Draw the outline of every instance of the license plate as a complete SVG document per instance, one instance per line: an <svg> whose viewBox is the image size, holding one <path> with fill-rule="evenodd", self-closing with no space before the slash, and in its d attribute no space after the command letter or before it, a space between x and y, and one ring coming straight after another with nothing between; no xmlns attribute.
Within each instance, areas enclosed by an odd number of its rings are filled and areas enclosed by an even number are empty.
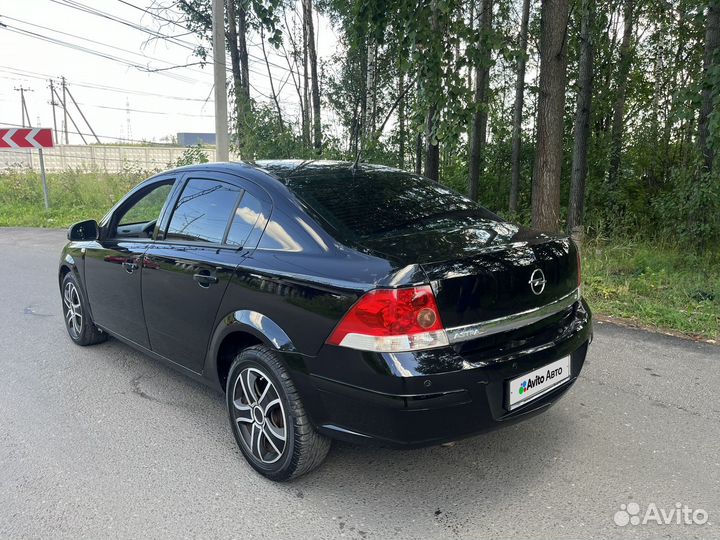
<svg viewBox="0 0 720 540"><path fill-rule="evenodd" d="M567 356L510 381L508 389L509 395L509 409L512 410L533 400L539 397L560 385L570 378L571 372L570 357Z"/></svg>

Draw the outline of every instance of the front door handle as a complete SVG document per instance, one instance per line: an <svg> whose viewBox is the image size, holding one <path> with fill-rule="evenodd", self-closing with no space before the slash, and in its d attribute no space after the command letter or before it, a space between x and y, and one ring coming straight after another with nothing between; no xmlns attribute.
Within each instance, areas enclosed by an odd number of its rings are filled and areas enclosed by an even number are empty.
<svg viewBox="0 0 720 540"><path fill-rule="evenodd" d="M212 284L216 284L220 281L217 276L206 273L197 273L193 275L193 279L202 287L206 288Z"/></svg>
<svg viewBox="0 0 720 540"><path fill-rule="evenodd" d="M134 261L123 261L122 263L122 267L124 268L126 272L131 274L132 273L138 268L138 264Z"/></svg>

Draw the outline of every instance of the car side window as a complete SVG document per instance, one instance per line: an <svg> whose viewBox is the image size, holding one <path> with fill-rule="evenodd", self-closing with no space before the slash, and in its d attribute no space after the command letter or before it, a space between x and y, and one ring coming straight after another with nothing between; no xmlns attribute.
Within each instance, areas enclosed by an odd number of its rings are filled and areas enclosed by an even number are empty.
<svg viewBox="0 0 720 540"><path fill-rule="evenodd" d="M168 240L197 241L218 244L223 241L228 224L242 191L240 188L220 181L204 179L190 179L186 184L176 203L165 237Z"/></svg>
<svg viewBox="0 0 720 540"><path fill-rule="evenodd" d="M262 215L263 211L262 204L256 197L245 191L234 213L232 222L227 236L226 243L233 246L244 246L253 229Z"/></svg>
<svg viewBox="0 0 720 540"><path fill-rule="evenodd" d="M135 195L117 211L110 225L109 237L132 238L151 237L154 231L155 225L172 189L175 180L169 179L146 187Z"/></svg>

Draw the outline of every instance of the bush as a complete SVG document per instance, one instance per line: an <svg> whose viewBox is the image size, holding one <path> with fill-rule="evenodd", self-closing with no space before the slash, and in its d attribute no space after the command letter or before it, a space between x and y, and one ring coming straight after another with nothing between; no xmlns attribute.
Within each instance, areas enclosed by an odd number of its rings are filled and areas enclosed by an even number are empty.
<svg viewBox="0 0 720 540"><path fill-rule="evenodd" d="M173 163L168 163L167 168L181 167L183 166L201 163L205 163L209 162L209 156L203 149L201 144L194 146L188 147L178 159Z"/></svg>

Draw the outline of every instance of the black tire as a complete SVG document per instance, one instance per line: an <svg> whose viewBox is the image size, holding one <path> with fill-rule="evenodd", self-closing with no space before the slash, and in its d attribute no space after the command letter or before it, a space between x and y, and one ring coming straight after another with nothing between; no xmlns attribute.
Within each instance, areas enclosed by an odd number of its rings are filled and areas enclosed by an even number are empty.
<svg viewBox="0 0 720 540"><path fill-rule="evenodd" d="M90 315L87 302L83 294L82 289L73 274L69 271L62 280L61 289L61 298L64 322L69 335L73 342L81 346L86 346L102 342L107 339L107 335L96 327Z"/></svg>
<svg viewBox="0 0 720 540"><path fill-rule="evenodd" d="M320 465L330 449L330 440L319 433L312 427L299 395L282 361L271 349L259 345L245 349L235 358L228 375L226 390L226 400L231 427L237 443L247 461L257 472L274 481L282 481L296 478L311 471Z"/></svg>

